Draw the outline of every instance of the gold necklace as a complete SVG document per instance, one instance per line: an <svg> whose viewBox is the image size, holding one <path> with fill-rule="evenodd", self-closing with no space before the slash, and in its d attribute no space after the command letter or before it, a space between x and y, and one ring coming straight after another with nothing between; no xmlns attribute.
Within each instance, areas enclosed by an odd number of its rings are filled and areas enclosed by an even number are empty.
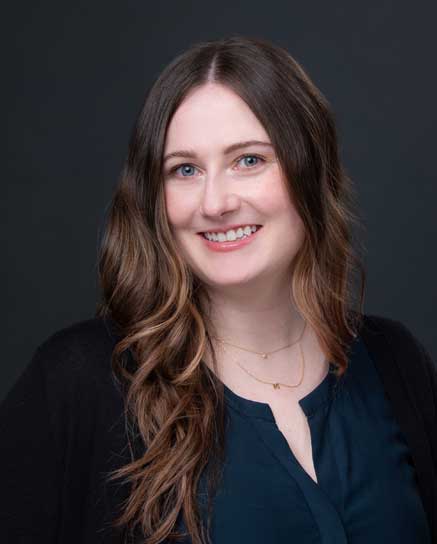
<svg viewBox="0 0 437 544"><path fill-rule="evenodd" d="M299 338L295 342L284 347L288 347L298 343L299 345L302 361L302 371L300 379L296 384L287 384L280 382L272 382L263 380L258 378L239 363L230 355L231 360L235 363L245 372L253 378L259 382L266 384L272 385L274 389L280 389L280 385L291 388L297 387L302 383L304 375L305 365L305 360L303 351L300 342L304 332L306 328L306 321L303 330ZM277 350L270 352L261 352L252 351L242 347L234 345L219 338L215 337L217 340L223 344L227 344L249 352L255 353L262 356L264 359L268 358L268 354L274 353L281 350L286 348L280 348ZM227 349L223 348L226 351L229 353Z"/></svg>
<svg viewBox="0 0 437 544"><path fill-rule="evenodd" d="M305 322L302 332L298 339L290 344L287 345L281 348L279 348L273 351L267 352L259 352L250 350L225 341L223 339L213 336L213 338L214 338L223 344L225 344L230 345L239 349L260 355L263 359L267 359L269 355L277 352L292 346L295 344L300 342L302 338L306 328L307 323Z"/></svg>

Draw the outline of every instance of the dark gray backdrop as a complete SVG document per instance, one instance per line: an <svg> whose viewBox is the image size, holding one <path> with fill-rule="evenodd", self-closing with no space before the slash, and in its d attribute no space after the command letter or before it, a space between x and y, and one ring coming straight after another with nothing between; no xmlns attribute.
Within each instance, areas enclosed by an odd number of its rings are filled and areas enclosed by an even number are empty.
<svg viewBox="0 0 437 544"><path fill-rule="evenodd" d="M301 63L331 103L337 120L342 156L348 172L357 184L360 208L367 230L364 240L368 278L365 311L404 321L437 360L436 276L437 194L435 169L437 106L435 2L380 1L364 2L163 2L161 7L148 1L22 2L3 10L6 58L2 64L2 103L7 126L2 182L2 240L4 280L2 358L0 396L4 395L29 361L36 346L57 329L94 315L96 298L96 252L99 228L126 153L128 138L146 88L173 57L193 42L239 33L270 39L286 48Z"/></svg>

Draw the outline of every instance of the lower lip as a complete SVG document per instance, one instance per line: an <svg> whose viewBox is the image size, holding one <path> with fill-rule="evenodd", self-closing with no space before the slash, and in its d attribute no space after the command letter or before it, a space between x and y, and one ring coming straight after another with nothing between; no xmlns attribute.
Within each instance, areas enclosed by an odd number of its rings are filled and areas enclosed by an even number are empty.
<svg viewBox="0 0 437 544"><path fill-rule="evenodd" d="M256 238L262 227L258 227L256 231L246 238L240 239L240 240L221 242L214 242L207 240L201 233L199 235L209 250L220 252L226 252L235 250L243 247L249 244Z"/></svg>

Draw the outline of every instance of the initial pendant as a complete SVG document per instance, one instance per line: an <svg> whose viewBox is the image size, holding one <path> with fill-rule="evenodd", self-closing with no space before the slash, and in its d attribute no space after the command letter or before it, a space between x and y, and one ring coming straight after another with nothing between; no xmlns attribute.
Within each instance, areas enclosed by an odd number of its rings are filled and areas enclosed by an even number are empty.
<svg viewBox="0 0 437 544"><path fill-rule="evenodd" d="M279 383L276 383L272 384L274 389L280 389L280 385Z"/></svg>

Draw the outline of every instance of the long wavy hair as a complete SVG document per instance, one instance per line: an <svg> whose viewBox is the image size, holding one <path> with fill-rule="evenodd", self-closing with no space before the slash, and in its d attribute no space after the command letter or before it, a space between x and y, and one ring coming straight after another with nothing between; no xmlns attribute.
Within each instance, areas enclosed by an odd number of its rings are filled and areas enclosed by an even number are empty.
<svg viewBox="0 0 437 544"><path fill-rule="evenodd" d="M228 38L194 44L171 61L148 90L132 132L125 164L108 209L99 247L98 273L101 295L95 315L112 319L122 334L112 354L112 369L119 383L125 384L125 420L132 461L111 473L110 479L122 479L129 484L129 494L114 525L136 528L148 544L177 540L188 533L175 531L182 518L194 544L210 542L209 532L212 498L219 484L225 449L226 415L223 386L202 360L208 348L215 371L217 362L212 339L216 334L210 319L210 300L204 287L184 261L172 235L166 213L163 177L163 155L166 132L173 115L189 91L212 81L227 86L247 103L270 137L286 180L289 193L304 225L305 238L294 260L290 287L297 310L315 331L328 360L335 364L337 376L341 376L347 368L349 348L361 325L365 280L365 269L353 238L353 226L363 226L355 210L356 194L351 181L341 164L333 115L328 102L295 59L284 49L265 40L234 35ZM208 484L208 529L202 522L198 489L201 477L206 474ZM139 440L141 447L134 453L133 442ZM127 364L127 353L132 364Z"/></svg>

